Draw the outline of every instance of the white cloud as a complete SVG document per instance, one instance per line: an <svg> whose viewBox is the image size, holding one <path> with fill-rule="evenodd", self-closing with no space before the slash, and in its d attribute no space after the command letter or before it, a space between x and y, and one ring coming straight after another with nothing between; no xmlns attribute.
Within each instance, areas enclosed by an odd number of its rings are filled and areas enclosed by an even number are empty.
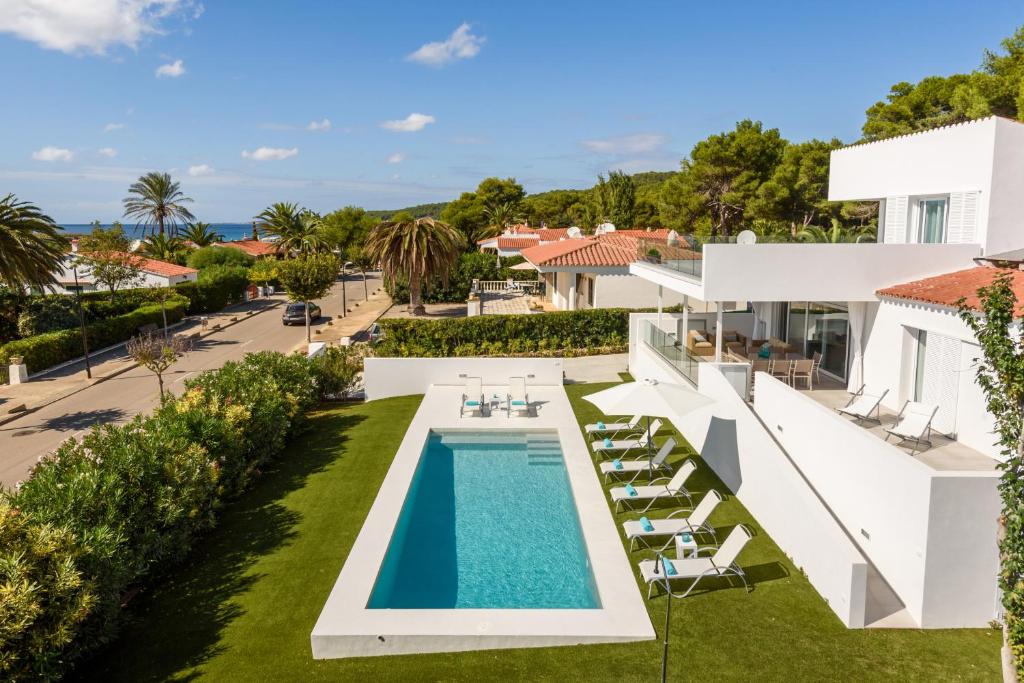
<svg viewBox="0 0 1024 683"><path fill-rule="evenodd" d="M386 121L380 124L381 128L397 132L413 132L421 130L427 125L435 123L436 119L432 116L419 113L412 113L404 119Z"/></svg>
<svg viewBox="0 0 1024 683"><path fill-rule="evenodd" d="M311 121L306 127L308 131L317 132L326 132L330 130L332 126L331 121L324 117L321 121Z"/></svg>
<svg viewBox="0 0 1024 683"><path fill-rule="evenodd" d="M403 162L406 158L406 154L397 152L392 154L387 157L387 164L399 164Z"/></svg>
<svg viewBox="0 0 1024 683"><path fill-rule="evenodd" d="M193 11L199 4L191 0L0 0L0 32L10 33L19 38L36 43L42 47L72 54L90 53L103 55L110 46L123 45L135 49L147 35L165 33L164 23L173 17L197 17Z"/></svg>
<svg viewBox="0 0 1024 683"><path fill-rule="evenodd" d="M206 176L214 173L214 168L207 164L201 164L195 165L189 167L187 172L189 176L195 177Z"/></svg>
<svg viewBox="0 0 1024 683"><path fill-rule="evenodd" d="M71 150L64 148L60 148L53 146L46 146L34 152L31 155L34 160L47 162L62 161L66 162L72 160L74 155Z"/></svg>
<svg viewBox="0 0 1024 683"><path fill-rule="evenodd" d="M439 42L428 42L406 57L407 60L435 67L440 67L460 59L470 59L478 54L486 38L472 34L468 23L462 23L446 40Z"/></svg>
<svg viewBox="0 0 1024 683"><path fill-rule="evenodd" d="M253 151L243 150L241 154L243 158L256 161L281 160L296 156L299 152L298 148L280 148L260 147Z"/></svg>
<svg viewBox="0 0 1024 683"><path fill-rule="evenodd" d="M185 74L186 70L182 59L178 59L170 63L162 65L156 69L155 73L157 77L165 77L176 78Z"/></svg>
<svg viewBox="0 0 1024 683"><path fill-rule="evenodd" d="M116 131L122 129L125 125L122 123L109 123L104 126L103 132L108 133Z"/></svg>
<svg viewBox="0 0 1024 683"><path fill-rule="evenodd" d="M109 147L99 148L98 153L101 155L108 158L113 158L117 156L117 150L113 148Z"/></svg>
<svg viewBox="0 0 1024 683"><path fill-rule="evenodd" d="M667 143L668 139L665 135L650 133L636 134L587 140L582 141L583 146L594 153L619 155L626 154L643 154L656 151Z"/></svg>

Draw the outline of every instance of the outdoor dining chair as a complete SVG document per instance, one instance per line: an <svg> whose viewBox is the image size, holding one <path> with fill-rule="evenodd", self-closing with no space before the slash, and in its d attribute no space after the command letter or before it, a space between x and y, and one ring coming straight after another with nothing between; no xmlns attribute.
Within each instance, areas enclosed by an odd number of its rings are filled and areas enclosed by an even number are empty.
<svg viewBox="0 0 1024 683"><path fill-rule="evenodd" d="M794 388L798 380L804 380L808 390L812 389L813 362L810 358L792 361L791 377Z"/></svg>

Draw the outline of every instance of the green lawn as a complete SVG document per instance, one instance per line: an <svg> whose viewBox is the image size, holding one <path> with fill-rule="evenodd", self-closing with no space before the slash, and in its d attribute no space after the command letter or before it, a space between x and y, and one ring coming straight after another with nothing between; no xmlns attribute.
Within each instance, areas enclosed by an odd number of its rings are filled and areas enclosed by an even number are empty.
<svg viewBox="0 0 1024 683"><path fill-rule="evenodd" d="M198 547L186 565L172 572L157 588L136 596L122 638L79 674L98 681L186 680L247 681L336 680L508 680L653 681L659 675L661 642L322 661L312 660L308 637L419 402L419 397L405 397L325 410L312 417L312 431L292 446L249 494L226 510L218 528ZM752 593L726 587L673 602L671 679L770 680L999 680L999 633L992 630L909 631L847 629L736 499L728 497L711 521L723 531L737 522L747 523L758 533L739 558L757 585ZM594 408L579 397L608 385L567 386L581 424L599 418ZM700 460L692 490L726 489ZM660 637L666 598L658 596L648 604ZM637 550L630 559L634 562L645 555ZM682 447L674 457L686 457Z"/></svg>

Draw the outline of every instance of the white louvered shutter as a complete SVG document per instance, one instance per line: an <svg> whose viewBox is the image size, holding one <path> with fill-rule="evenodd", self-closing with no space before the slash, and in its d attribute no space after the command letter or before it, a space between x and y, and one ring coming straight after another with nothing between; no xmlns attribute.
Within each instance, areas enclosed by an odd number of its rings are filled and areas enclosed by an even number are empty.
<svg viewBox="0 0 1024 683"><path fill-rule="evenodd" d="M888 197L885 202L884 233L884 243L907 243L908 196Z"/></svg>
<svg viewBox="0 0 1024 683"><path fill-rule="evenodd" d="M958 376L962 344L960 340L927 331L925 350L924 376L921 388L920 402L939 406L932 424L933 428L940 433L953 434L956 430L956 416L959 378Z"/></svg>
<svg viewBox="0 0 1024 683"><path fill-rule="evenodd" d="M952 244L968 244L977 242L977 221L979 196L977 192L963 192L961 193L951 193L950 198L948 225L946 242Z"/></svg>

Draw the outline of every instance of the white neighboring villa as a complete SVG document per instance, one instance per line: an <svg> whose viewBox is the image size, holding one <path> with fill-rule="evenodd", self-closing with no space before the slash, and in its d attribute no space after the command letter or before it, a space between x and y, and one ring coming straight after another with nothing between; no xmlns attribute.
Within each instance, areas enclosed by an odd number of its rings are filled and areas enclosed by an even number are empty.
<svg viewBox="0 0 1024 683"><path fill-rule="evenodd" d="M151 287L169 287L180 283L197 281L198 270L184 266L135 254L134 259L139 269L139 280L132 286ZM57 285L50 287L54 293L63 294L73 293L76 288L76 273L72 266L72 259L77 252L77 241L72 241L72 253L67 254L61 264L60 272L56 273ZM80 266L77 269L77 288L84 292L98 291L104 287L94 281L88 267Z"/></svg>
<svg viewBox="0 0 1024 683"><path fill-rule="evenodd" d="M692 382L719 401L707 414L679 418L677 424L818 589L848 626L982 627L998 616L996 522L999 511L996 436L973 372L979 348L954 308L961 295L970 299L996 272L974 260L1024 248L1020 219L1024 211L1024 125L995 117L837 150L831 155L829 200L880 202L878 244L706 244L697 261L668 251L659 259L638 258L629 272L691 301L751 301L751 343L742 349L714 334L712 350L700 358L686 350L686 315L633 315L630 366L633 375ZM908 401L932 408L930 446L903 441L887 434ZM870 420L856 420L835 411L860 389L879 403ZM812 379L794 378L791 358L805 358L816 363ZM754 357L763 340L772 340L776 354L767 362ZM739 329L730 312L719 314L715 331Z"/></svg>

